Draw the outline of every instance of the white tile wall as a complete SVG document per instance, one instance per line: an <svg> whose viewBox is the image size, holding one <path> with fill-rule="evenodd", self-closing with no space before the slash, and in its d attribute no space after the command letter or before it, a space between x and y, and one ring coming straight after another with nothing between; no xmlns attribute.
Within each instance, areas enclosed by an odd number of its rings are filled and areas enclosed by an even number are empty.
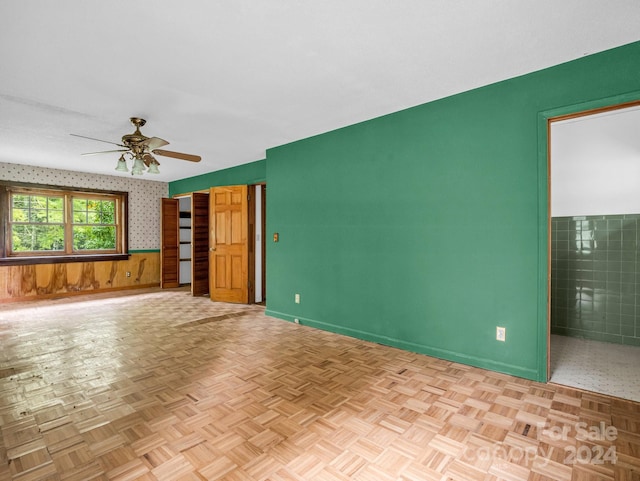
<svg viewBox="0 0 640 481"><path fill-rule="evenodd" d="M61 186L75 187L80 189L87 188L115 191L124 191L129 193L129 250L160 249L160 199L168 196L168 183L125 177L93 174L7 163L0 162L0 180L4 180Z"/></svg>

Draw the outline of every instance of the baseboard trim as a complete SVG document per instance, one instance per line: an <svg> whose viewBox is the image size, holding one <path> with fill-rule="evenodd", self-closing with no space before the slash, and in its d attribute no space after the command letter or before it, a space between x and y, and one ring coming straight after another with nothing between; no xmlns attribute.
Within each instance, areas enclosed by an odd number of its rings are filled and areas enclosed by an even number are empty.
<svg viewBox="0 0 640 481"><path fill-rule="evenodd" d="M349 328L334 324L284 313L267 309L264 314L291 322L297 319L301 324L363 340L399 348L403 350L476 367L535 381L539 381L537 370L521 366L509 364L456 352L379 335L372 333Z"/></svg>

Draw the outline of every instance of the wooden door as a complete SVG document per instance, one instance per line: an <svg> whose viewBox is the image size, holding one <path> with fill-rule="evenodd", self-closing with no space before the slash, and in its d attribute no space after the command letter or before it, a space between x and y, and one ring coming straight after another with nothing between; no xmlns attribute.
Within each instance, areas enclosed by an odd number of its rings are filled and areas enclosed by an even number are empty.
<svg viewBox="0 0 640 481"><path fill-rule="evenodd" d="M191 290L193 296L201 296L209 294L209 195L205 193L193 193L191 206L192 210L192 235Z"/></svg>
<svg viewBox="0 0 640 481"><path fill-rule="evenodd" d="M179 204L177 199L173 199L163 198L161 205L161 241L160 264L161 273L160 282L161 288L174 288L179 286Z"/></svg>
<svg viewBox="0 0 640 481"><path fill-rule="evenodd" d="M210 296L213 301L244 303L249 303L249 292L248 209L248 190L246 185L239 186L211 187L209 198L209 226L210 232L209 263L209 272Z"/></svg>

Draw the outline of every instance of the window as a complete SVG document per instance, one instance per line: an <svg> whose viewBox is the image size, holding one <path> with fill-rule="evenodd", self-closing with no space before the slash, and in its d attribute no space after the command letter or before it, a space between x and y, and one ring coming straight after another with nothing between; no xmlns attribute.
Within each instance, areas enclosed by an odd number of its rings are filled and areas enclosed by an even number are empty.
<svg viewBox="0 0 640 481"><path fill-rule="evenodd" d="M83 197L81 198L72 196L73 240L73 251L102 250L115 250L117 242L116 205L116 199L111 199Z"/></svg>
<svg viewBox="0 0 640 481"><path fill-rule="evenodd" d="M79 259L75 257L126 254L126 215L127 193L119 192L83 191L24 184L13 184L3 183L2 206L4 232L2 236L2 260L30 258L57 262Z"/></svg>

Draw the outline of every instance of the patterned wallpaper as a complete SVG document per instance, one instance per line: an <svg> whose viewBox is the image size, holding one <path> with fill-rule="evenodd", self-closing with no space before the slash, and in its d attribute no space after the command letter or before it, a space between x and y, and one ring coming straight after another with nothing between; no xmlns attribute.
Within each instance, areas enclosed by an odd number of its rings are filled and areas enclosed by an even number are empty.
<svg viewBox="0 0 640 481"><path fill-rule="evenodd" d="M73 187L81 189L88 188L116 191L125 191L129 193L129 250L160 249L160 199L168 196L168 183L136 179L125 177L93 174L7 163L0 162L0 180L4 180Z"/></svg>

